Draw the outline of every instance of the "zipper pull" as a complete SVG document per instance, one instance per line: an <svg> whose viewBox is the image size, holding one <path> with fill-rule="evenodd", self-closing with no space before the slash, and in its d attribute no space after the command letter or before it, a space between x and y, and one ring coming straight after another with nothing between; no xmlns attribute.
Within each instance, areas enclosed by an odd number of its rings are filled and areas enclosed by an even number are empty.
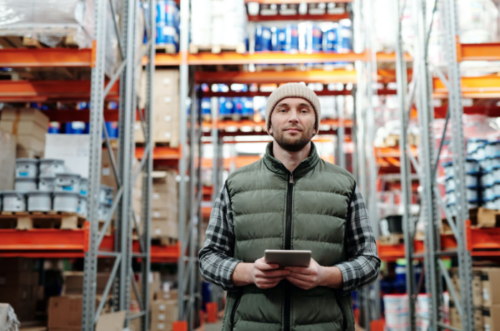
<svg viewBox="0 0 500 331"><path fill-rule="evenodd" d="M293 174L291 171L289 178L289 183L293 183L291 184L295 183L293 181Z"/></svg>

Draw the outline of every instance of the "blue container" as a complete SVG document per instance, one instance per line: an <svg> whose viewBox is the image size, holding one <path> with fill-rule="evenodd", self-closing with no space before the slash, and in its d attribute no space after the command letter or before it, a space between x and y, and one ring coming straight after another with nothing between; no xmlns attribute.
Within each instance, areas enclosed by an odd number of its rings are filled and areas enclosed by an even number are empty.
<svg viewBox="0 0 500 331"><path fill-rule="evenodd" d="M273 28L272 31L272 50L275 51L283 51L286 45L286 30L284 29Z"/></svg>
<svg viewBox="0 0 500 331"><path fill-rule="evenodd" d="M60 132L60 123L58 122L50 122L48 130L49 135L50 134L59 134Z"/></svg>
<svg viewBox="0 0 500 331"><path fill-rule="evenodd" d="M257 25L255 31L255 51L268 51L272 50L272 36L271 29L263 26Z"/></svg>
<svg viewBox="0 0 500 331"><path fill-rule="evenodd" d="M233 100L233 112L234 114L243 115L244 105L242 98L240 97L234 97Z"/></svg>
<svg viewBox="0 0 500 331"><path fill-rule="evenodd" d="M107 122L105 123L109 138L112 139L117 139L118 137L118 123L116 122Z"/></svg>
<svg viewBox="0 0 500 331"><path fill-rule="evenodd" d="M299 35L298 28L296 25L288 24L284 30L285 37L285 41L282 47L282 50L288 52L294 51L298 51L299 49Z"/></svg>
<svg viewBox="0 0 500 331"><path fill-rule="evenodd" d="M233 114L233 111L234 105L231 99L230 98L220 97L219 100L219 115L222 116L227 116Z"/></svg>
<svg viewBox="0 0 500 331"><path fill-rule="evenodd" d="M243 97L241 98L243 105L242 116L252 116L254 115L253 102L253 98L249 98Z"/></svg>
<svg viewBox="0 0 500 331"><path fill-rule="evenodd" d="M337 27L331 29L326 31L323 36L323 50L326 52L337 52L337 47L338 31Z"/></svg>
<svg viewBox="0 0 500 331"><path fill-rule="evenodd" d="M175 45L177 52L179 47L178 42L179 36L176 28L172 26L166 25L159 23L156 28L156 44L159 45L164 45L171 44Z"/></svg>
<svg viewBox="0 0 500 331"><path fill-rule="evenodd" d="M157 1L156 8L156 23L163 23L169 25L173 25L177 24L178 18L178 10L175 2L171 0L161 0Z"/></svg>
<svg viewBox="0 0 500 331"><path fill-rule="evenodd" d="M321 30L318 26L311 24L307 24L306 26L305 37L305 50L308 52L319 52L323 50L322 42L323 34Z"/></svg>
<svg viewBox="0 0 500 331"><path fill-rule="evenodd" d="M68 134L84 134L86 130L86 126L84 122L70 122L65 124L65 133Z"/></svg>
<svg viewBox="0 0 500 331"><path fill-rule="evenodd" d="M211 115L211 102L210 98L203 98L201 104L202 115Z"/></svg>
<svg viewBox="0 0 500 331"><path fill-rule="evenodd" d="M352 42L352 38L353 34L351 21L347 19L342 19L344 20L340 20L337 30L338 31L337 36L337 47L336 49L337 53L350 53L353 49Z"/></svg>

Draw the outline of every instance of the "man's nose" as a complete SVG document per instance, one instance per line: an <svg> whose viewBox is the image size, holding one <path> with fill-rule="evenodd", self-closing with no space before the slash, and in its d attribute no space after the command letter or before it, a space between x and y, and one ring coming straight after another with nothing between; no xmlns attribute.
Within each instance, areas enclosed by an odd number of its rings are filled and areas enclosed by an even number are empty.
<svg viewBox="0 0 500 331"><path fill-rule="evenodd" d="M298 112L294 110L293 110L289 112L290 116L289 114L289 121L292 122L297 122L298 120Z"/></svg>

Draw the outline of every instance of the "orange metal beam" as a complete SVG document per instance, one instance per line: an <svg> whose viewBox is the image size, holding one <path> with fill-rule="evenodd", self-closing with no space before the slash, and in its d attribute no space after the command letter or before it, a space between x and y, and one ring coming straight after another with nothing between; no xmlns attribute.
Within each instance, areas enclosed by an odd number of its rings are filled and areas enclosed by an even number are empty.
<svg viewBox="0 0 500 331"><path fill-rule="evenodd" d="M26 67L92 67L92 49L56 48L37 49L17 48L9 48L7 49L0 49L0 67L9 67L13 68Z"/></svg>
<svg viewBox="0 0 500 331"><path fill-rule="evenodd" d="M310 82L321 83L325 84L332 83L356 83L357 81L356 71L340 70L327 71L319 70L313 70L300 72L294 71L272 72L218 72L215 74L211 72L195 72L195 79L197 83L240 83L244 84L261 83L267 83Z"/></svg>
<svg viewBox="0 0 500 331"><path fill-rule="evenodd" d="M354 1L352 0L331 0L327 1L321 0L245 0L245 3L256 2L260 4L299 4L304 2L313 4L314 3L323 3L327 2L332 3L349 3Z"/></svg>
<svg viewBox="0 0 500 331"><path fill-rule="evenodd" d="M461 81L462 89L462 93L463 97L470 98L500 98L500 76L494 75L487 75L489 76L475 77L463 77ZM434 78L434 92L433 96L436 98L447 98L448 92L445 86L442 81L438 78Z"/></svg>
<svg viewBox="0 0 500 331"><path fill-rule="evenodd" d="M35 102L78 101L86 101L90 99L90 81L81 80L75 81L0 81L0 101L7 102ZM118 100L119 96L119 82L116 82L107 97L107 100Z"/></svg>
<svg viewBox="0 0 500 331"><path fill-rule="evenodd" d="M500 61L500 43L480 43L478 44L460 44L458 49L459 53L459 59L462 61Z"/></svg>
<svg viewBox="0 0 500 331"><path fill-rule="evenodd" d="M156 160L179 160L181 156L181 149L179 148L165 147L155 147L154 150L153 154L153 158ZM135 150L135 156L137 159L141 159L144 153L144 147L142 146L137 146Z"/></svg>
<svg viewBox="0 0 500 331"><path fill-rule="evenodd" d="M350 18L350 16L347 12L343 14L334 14L312 15L309 14L305 15L258 15L254 16L252 15L248 15L248 21L252 22L271 21L331 21L338 21L344 19Z"/></svg>

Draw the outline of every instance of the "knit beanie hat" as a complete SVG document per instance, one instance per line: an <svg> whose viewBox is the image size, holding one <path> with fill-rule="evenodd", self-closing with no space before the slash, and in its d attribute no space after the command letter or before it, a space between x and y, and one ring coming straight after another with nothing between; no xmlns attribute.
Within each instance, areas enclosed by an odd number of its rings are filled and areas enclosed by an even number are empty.
<svg viewBox="0 0 500 331"><path fill-rule="evenodd" d="M313 107L316 114L316 123L315 128L318 129L318 122L321 117L321 112L320 103L318 98L316 94L308 87L301 83L288 83L281 86L274 91L270 96L267 102L266 107L265 116L266 114L266 131L270 132L269 131L270 121L271 114L275 106L282 100L286 98L301 98L306 100L310 102Z"/></svg>

